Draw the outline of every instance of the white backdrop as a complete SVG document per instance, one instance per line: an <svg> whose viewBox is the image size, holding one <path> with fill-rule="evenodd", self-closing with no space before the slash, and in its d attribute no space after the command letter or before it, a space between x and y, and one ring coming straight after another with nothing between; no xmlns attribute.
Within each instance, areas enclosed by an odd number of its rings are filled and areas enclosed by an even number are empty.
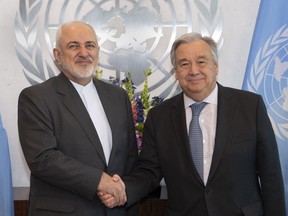
<svg viewBox="0 0 288 216"><path fill-rule="evenodd" d="M15 26L16 14L19 10L19 1L1 1L0 4L2 20L0 19L1 38L0 43L0 71L1 75L0 84L0 112L2 116L3 124L7 132L10 150L10 154L12 169L13 187L24 187L29 186L29 170L23 157L22 151L19 142L17 128L17 102L20 91L24 88L30 85L24 75L22 65L16 55L15 46L16 41L15 32ZM252 37L260 0L256 0L252 1L248 0L238 1L234 0L230 1L223 0L219 0L218 4L220 5L223 14L224 22L222 35L224 42L222 50L220 54L219 62L220 68L218 80L221 84L237 88L241 88L244 75Z"/></svg>

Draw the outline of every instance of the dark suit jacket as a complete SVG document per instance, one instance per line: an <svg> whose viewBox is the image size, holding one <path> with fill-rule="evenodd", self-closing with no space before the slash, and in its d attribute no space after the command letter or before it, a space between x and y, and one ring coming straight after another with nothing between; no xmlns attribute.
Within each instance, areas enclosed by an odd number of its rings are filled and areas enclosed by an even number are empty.
<svg viewBox="0 0 288 216"><path fill-rule="evenodd" d="M256 216L260 215L271 216L285 216L284 191L277 146L272 128L261 96L251 93L225 87L219 86L216 135L214 152L209 177L205 187L193 164L190 152L185 116L183 97L182 93L166 101L149 111L144 130L143 149L140 155L139 167L129 176L125 180L129 203L132 203L157 185L160 179L164 177L167 186L168 200L167 216L243 216Z"/></svg>
<svg viewBox="0 0 288 216"><path fill-rule="evenodd" d="M130 172L137 156L137 146L135 140L134 124L131 109L131 104L124 89L114 86L95 79L94 82L112 130L113 146L108 167L106 164L101 144L95 128L83 103L76 90L68 79L61 72L59 76L52 78L41 84L24 89L19 96L18 115L19 137L26 160L31 171L29 216L53 215L94 216L111 215L115 216L125 215L125 208L121 207L110 210L105 208L95 194L99 182L103 171L109 174L117 173L121 176Z"/></svg>

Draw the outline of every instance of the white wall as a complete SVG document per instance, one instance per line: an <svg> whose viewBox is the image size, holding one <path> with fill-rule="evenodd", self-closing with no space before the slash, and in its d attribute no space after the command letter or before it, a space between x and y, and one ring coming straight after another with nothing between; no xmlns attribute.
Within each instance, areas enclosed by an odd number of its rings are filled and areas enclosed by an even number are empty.
<svg viewBox="0 0 288 216"><path fill-rule="evenodd" d="M15 34L15 25L16 15L19 11L19 1L1 1L0 5L2 9L1 13L2 19L0 19L1 38L0 43L0 71L1 75L0 84L0 112L2 116L3 124L7 132L10 149L12 167L13 187L24 187L29 186L29 170L23 157L21 148L19 143L17 129L17 102L20 91L25 87L30 85L23 73L23 66L16 55L15 46L16 41ZM219 61L220 67L220 72L218 79L221 84L237 88L241 88L250 47L252 37L260 0L250 1L251 0L235 1L219 0L218 4L220 5L224 20L223 30L222 35L224 42ZM210 2L207 0L204 2Z"/></svg>

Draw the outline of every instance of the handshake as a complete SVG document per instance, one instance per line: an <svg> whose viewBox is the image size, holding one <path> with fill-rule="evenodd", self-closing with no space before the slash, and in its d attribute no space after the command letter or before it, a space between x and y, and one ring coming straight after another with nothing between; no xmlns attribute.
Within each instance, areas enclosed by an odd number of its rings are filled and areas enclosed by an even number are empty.
<svg viewBox="0 0 288 216"><path fill-rule="evenodd" d="M120 176L116 174L117 175L110 176L104 172L103 173L101 177L100 182L97 189L97 194L99 198L106 207L111 208L124 205L127 201L127 198L125 189L125 185Z"/></svg>

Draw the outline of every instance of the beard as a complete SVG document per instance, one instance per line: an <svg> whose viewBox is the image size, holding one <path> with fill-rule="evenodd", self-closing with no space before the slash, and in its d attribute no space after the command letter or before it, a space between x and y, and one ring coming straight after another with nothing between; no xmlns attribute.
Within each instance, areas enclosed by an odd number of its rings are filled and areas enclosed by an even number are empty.
<svg viewBox="0 0 288 216"><path fill-rule="evenodd" d="M91 61L92 63L94 62L90 60L86 60L88 61L90 65L86 67L81 68L81 66L77 68L76 66L72 66L67 64L63 58L62 61L62 70L67 73L68 73L77 79L86 79L91 77L95 71L97 67L92 64L90 64ZM75 61L77 64L77 59ZM83 60L82 58L81 60Z"/></svg>

